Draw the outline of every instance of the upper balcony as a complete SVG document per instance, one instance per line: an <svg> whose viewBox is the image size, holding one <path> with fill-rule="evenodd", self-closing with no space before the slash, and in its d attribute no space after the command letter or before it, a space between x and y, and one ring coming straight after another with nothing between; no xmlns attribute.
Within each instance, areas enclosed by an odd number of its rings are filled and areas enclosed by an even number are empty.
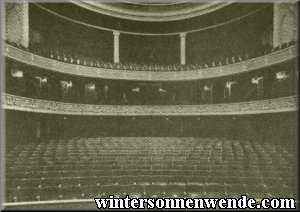
<svg viewBox="0 0 300 212"><path fill-rule="evenodd" d="M28 17L20 28L20 35L16 37L15 28L8 28L14 24L7 24L7 31L6 40L20 43L29 48L31 52L51 58L63 61L72 61L77 64L91 64L96 67L99 63L102 68L106 68L154 71L194 70L225 65L239 62L268 53L278 45L273 42L273 4L230 4L223 8L202 16L182 20L162 22L128 21L122 19L95 15L92 11L84 9L78 5L69 3L63 4L52 4L28 3ZM280 39L280 44L287 43L296 40L291 38ZM11 17L7 22L14 22L14 10L10 10ZM202 6L194 3L185 5L191 7Z"/></svg>
<svg viewBox="0 0 300 212"><path fill-rule="evenodd" d="M231 58L231 63L225 61L224 66L220 62L213 63L213 67L197 65L174 66L154 65L120 64L111 63L94 60L83 59L68 57L65 55L54 55L50 52L47 56L43 56L30 52L29 50L16 47L10 44L6 44L4 53L7 57L21 62L30 65L44 69L64 74L68 74L72 75L103 79L129 80L142 81L184 81L206 79L226 76L248 72L288 61L297 57L297 45L287 45L284 47L260 56L249 59L235 58L237 59Z"/></svg>

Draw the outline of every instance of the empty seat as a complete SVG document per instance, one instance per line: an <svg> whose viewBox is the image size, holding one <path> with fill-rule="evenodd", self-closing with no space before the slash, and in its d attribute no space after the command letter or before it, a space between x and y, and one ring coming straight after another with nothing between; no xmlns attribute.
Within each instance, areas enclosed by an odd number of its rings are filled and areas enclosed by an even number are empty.
<svg viewBox="0 0 300 212"><path fill-rule="evenodd" d="M246 193L244 185L236 184L227 184L225 187L225 193L227 197L232 198L240 198L242 194L243 195L246 195Z"/></svg>
<svg viewBox="0 0 300 212"><path fill-rule="evenodd" d="M110 195L114 195L116 197L122 197L124 194L123 187L119 185L116 183L117 184L105 185L101 186L101 192L104 196L108 197Z"/></svg>
<svg viewBox="0 0 300 212"><path fill-rule="evenodd" d="M30 201L38 201L42 199L40 198L42 193L44 193L38 188L24 188L26 189L21 189L20 191L20 195L18 197L18 201L25 201L23 202Z"/></svg>
<svg viewBox="0 0 300 212"><path fill-rule="evenodd" d="M294 198L295 196L295 190L297 189L293 188L283 185L277 185L275 186L270 186L268 187L268 191L271 197L274 198Z"/></svg>
<svg viewBox="0 0 300 212"><path fill-rule="evenodd" d="M17 189L15 189L9 188L11 189L6 189L5 196L5 197L4 201L7 202L15 202L19 201L18 197L19 195Z"/></svg>
<svg viewBox="0 0 300 212"><path fill-rule="evenodd" d="M156 198L160 197L164 197L166 194L166 185L162 184L163 185L157 184L148 184L150 185L145 185L144 187L144 191L143 196L146 197L156 197Z"/></svg>
<svg viewBox="0 0 300 212"><path fill-rule="evenodd" d="M98 187L95 185L82 185L80 189L80 193L81 199L86 199L95 198L99 195L100 189L94 189Z"/></svg>
<svg viewBox="0 0 300 212"><path fill-rule="evenodd" d="M90 179L94 179L94 182L95 184L104 185L115 183L113 180L114 179L110 176L99 176L92 178L87 178Z"/></svg>
<svg viewBox="0 0 300 212"><path fill-rule="evenodd" d="M185 188L186 185L184 184L168 184L167 186L166 184L165 192L166 192L165 196L168 197L184 197L186 195Z"/></svg>
<svg viewBox="0 0 300 212"><path fill-rule="evenodd" d="M190 184L185 186L185 192L187 197L196 197L201 198L205 196L205 184Z"/></svg>
<svg viewBox="0 0 300 212"><path fill-rule="evenodd" d="M195 185L200 184L205 184L206 182L206 178L208 177L198 176L190 176L186 178L187 180L187 184L197 184Z"/></svg>
<svg viewBox="0 0 300 212"><path fill-rule="evenodd" d="M282 178L274 177L264 177L263 179L263 183L268 187L272 187L274 186L281 185L285 182L284 181Z"/></svg>
<svg viewBox="0 0 300 212"><path fill-rule="evenodd" d="M132 198L139 197L147 196L147 193L145 189L146 186L142 185L132 184L131 185L127 185L123 186L123 191L124 191L123 195L125 195L123 196L130 195L128 196Z"/></svg>
<svg viewBox="0 0 300 212"><path fill-rule="evenodd" d="M113 176L111 180L111 182L116 183L118 183L120 185L133 185L135 181L135 177L133 176Z"/></svg>
<svg viewBox="0 0 300 212"><path fill-rule="evenodd" d="M224 176L211 176L206 178L206 183L211 184L217 184L224 185L225 181L225 180Z"/></svg>
<svg viewBox="0 0 300 212"><path fill-rule="evenodd" d="M220 139L186 138L124 138L110 137L112 138L86 138L44 141L38 144L22 144L14 146L7 157L6 190L6 202L81 199L90 199L96 197L107 197L112 194L119 197L129 196L134 197L231 197L238 198L242 195L248 195L255 198L268 197L295 197L296 189L295 167L296 163L295 156L276 144L269 143Z"/></svg>
<svg viewBox="0 0 300 212"><path fill-rule="evenodd" d="M225 184L231 185L235 184L236 185L243 186L245 183L245 178L241 176L227 176L225 179Z"/></svg>
<svg viewBox="0 0 300 212"><path fill-rule="evenodd" d="M244 177L244 183L246 186L249 185L261 185L259 186L263 185L263 181L262 177L254 177L248 176L250 177Z"/></svg>
<svg viewBox="0 0 300 212"><path fill-rule="evenodd" d="M222 184L217 184L213 183L215 184L206 184L205 189L205 197L212 198L224 198L225 196L225 186Z"/></svg>
<svg viewBox="0 0 300 212"><path fill-rule="evenodd" d="M58 194L59 199L65 199L63 200L74 199L85 199L82 196L83 193L84 195L83 188L85 188L80 185L82 184L77 184L79 185L69 186L64 186L60 185L57 187L59 187L58 191L56 191L57 196Z"/></svg>
<svg viewBox="0 0 300 212"><path fill-rule="evenodd" d="M62 194L61 191L61 189L57 186L53 187L44 187L39 190L40 192L40 199L41 201L52 200L61 200L61 199L60 195Z"/></svg>

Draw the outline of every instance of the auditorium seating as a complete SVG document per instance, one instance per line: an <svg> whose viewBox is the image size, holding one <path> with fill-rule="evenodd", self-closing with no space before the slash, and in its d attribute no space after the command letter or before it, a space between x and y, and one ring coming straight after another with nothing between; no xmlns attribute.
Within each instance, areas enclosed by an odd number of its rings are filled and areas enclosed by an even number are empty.
<svg viewBox="0 0 300 212"><path fill-rule="evenodd" d="M128 194L133 197L240 197L243 193L255 198L270 197L295 197L295 155L286 149L276 144L256 141L219 139L215 138L196 138L188 137L184 138L162 137L102 137L100 138L82 138L63 140L51 140L38 143L23 143L7 148L6 161L6 202L40 201L49 200L87 199L97 197L105 197L111 194L122 197Z"/></svg>
<svg viewBox="0 0 300 212"><path fill-rule="evenodd" d="M217 61L206 61L206 63L200 64L189 64L185 65L175 64L146 64L124 63L113 63L102 60L98 58L89 58L83 55L71 55L58 50L51 50L47 51L42 47L37 47L33 49L28 49L21 46L12 42L6 41L9 44L30 52L59 61L80 65L111 69L129 70L136 71L185 71L203 69L218 66L226 65L235 63L254 58L277 51L290 46L295 45L295 40L289 43L285 43L272 49L271 47L264 47L262 51L245 53L244 55L233 55L229 57L224 58Z"/></svg>

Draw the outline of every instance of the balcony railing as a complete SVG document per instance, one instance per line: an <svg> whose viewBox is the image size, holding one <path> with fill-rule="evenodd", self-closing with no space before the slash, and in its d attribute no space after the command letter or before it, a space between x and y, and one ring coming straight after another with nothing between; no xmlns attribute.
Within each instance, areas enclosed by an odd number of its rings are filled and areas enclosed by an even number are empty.
<svg viewBox="0 0 300 212"><path fill-rule="evenodd" d="M80 104L76 104L59 102L42 100L23 97L3 93L2 96L2 104L3 108L13 110L33 112L55 114L75 115L112 116L150 116L154 115L165 116L186 116L209 115L233 115L256 114L269 113L284 112L297 111L298 103L297 105L298 97L294 96L265 100L235 103L223 104L190 105L153 105L149 106L143 105L102 105Z"/></svg>
<svg viewBox="0 0 300 212"><path fill-rule="evenodd" d="M61 73L87 77L106 79L132 80L145 81L182 81L213 78L246 72L281 63L297 57L297 49L296 45L291 46L286 48L266 55L236 63L222 66L186 71L164 71L160 72L150 71L143 71L123 70L111 68L103 68L80 65L69 63L59 61L40 56L18 48L8 44L5 45L5 55L9 58L34 66L53 71Z"/></svg>

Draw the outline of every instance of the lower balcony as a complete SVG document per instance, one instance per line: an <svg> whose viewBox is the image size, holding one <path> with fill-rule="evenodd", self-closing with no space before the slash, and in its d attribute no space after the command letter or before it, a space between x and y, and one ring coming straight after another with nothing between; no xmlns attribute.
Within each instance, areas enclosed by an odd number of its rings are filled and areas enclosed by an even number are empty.
<svg viewBox="0 0 300 212"><path fill-rule="evenodd" d="M235 103L219 104L191 105L115 105L101 105L81 104L67 103L35 99L2 93L2 107L5 109L32 112L54 114L79 115L106 116L188 116L211 115L239 115L252 114L273 113L297 111L297 96L292 96L273 99L253 101Z"/></svg>

